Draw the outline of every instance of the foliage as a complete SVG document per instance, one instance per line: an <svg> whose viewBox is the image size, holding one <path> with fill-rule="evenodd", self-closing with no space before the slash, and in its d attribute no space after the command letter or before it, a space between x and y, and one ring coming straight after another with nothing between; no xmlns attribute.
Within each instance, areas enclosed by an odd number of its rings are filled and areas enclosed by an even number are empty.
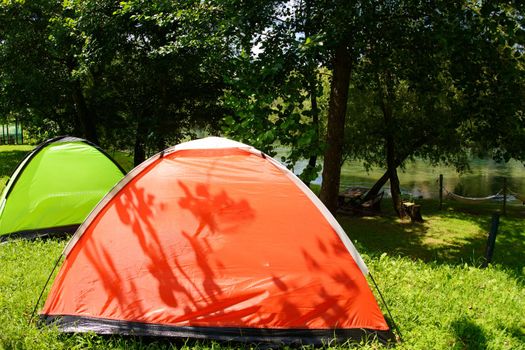
<svg viewBox="0 0 525 350"><path fill-rule="evenodd" d="M215 30L212 10L199 2L171 3L160 1L145 3L138 1L111 3L72 0L63 2L3 2L0 6L1 67L0 86L3 92L0 99L1 112L17 112L25 122L38 130L48 130L52 133L79 135L103 144L129 148L134 145L137 150L145 154L145 148L156 150L163 147L166 142L175 143L194 129L216 125L218 117L225 113L218 99L222 93L222 74L219 64L223 59L218 41L206 40L207 35Z"/></svg>
<svg viewBox="0 0 525 350"><path fill-rule="evenodd" d="M495 6L488 2L470 5L458 3L442 4L436 9L424 4L412 6L387 5L395 15L379 24L369 43L370 49L365 52L354 69L347 122L346 149L347 156L354 159L364 159L366 167L375 166L388 168L392 194L396 207L401 208L396 169L406 161L416 157L429 160L433 164L452 164L460 171L468 169L468 155L471 150L490 150L497 159L523 159L518 147L525 138L523 121L519 118L524 108L523 52L509 32L524 33L516 6L499 5ZM492 26L497 26L500 30L492 31Z"/></svg>
<svg viewBox="0 0 525 350"><path fill-rule="evenodd" d="M350 129L347 135L347 157L364 159L368 165L385 165L385 138L390 138L393 145L392 153L399 163L416 156L438 163L454 164L460 169L466 169L466 152L470 149L490 151L500 158L521 157L524 125L522 116L523 104L523 6L517 3L469 2L426 2L394 1L383 3L367 2L350 5L338 2L318 3L304 0L293 3L277 1L264 2L256 12L254 5L230 1L239 10L225 19L244 39L243 43L232 41L240 53L234 60L234 73L226 99L235 115L226 119L224 130L271 153L274 144L288 145L293 153L285 160L291 165L297 160L295 154L305 157L325 151L325 166L338 159L340 133L327 140L325 147L315 139L320 136L318 123L305 122L315 114L304 106L308 97L323 91L320 70L330 71L332 86L328 104L335 107L327 111L328 132L345 129L344 120L329 118L345 108L346 102L339 95L346 96L343 87L333 88L340 77L335 63L344 59L352 75L351 106L346 123ZM325 182L338 182L335 169L323 175ZM381 110L380 103L393 114L387 123ZM492 128L497 128L497 133L489 134Z"/></svg>
<svg viewBox="0 0 525 350"><path fill-rule="evenodd" d="M223 129L225 133L250 144L271 155L275 155L274 148L276 144L287 146L290 151L282 159L291 169L299 159L316 157L322 150L322 143L320 139L322 126L319 120L321 106L318 102L324 92L319 82L320 71L318 65L317 55L319 44L315 34L311 33L312 28L311 19L305 15L315 7L311 1L303 1L295 7L288 3L271 1L260 3L258 11L233 1L234 7L239 7L242 11L234 12L225 5L225 12L232 17L227 18L226 34L234 33L244 39L238 42L231 38L239 54L233 58L232 75L226 78L229 87L225 95L225 102L233 113L224 120ZM301 176L307 183L315 178L320 168L313 161L311 166L306 168Z"/></svg>

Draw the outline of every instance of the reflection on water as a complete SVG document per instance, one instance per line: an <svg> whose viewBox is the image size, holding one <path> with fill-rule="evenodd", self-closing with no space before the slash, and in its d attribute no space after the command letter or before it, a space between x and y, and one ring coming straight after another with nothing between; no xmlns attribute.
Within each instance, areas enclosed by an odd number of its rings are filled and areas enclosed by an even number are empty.
<svg viewBox="0 0 525 350"><path fill-rule="evenodd" d="M503 179L507 178L508 187L513 191L525 195L525 167L521 162L511 161L505 164L486 159L473 159L470 164L470 171L459 175L453 167L440 166L432 167L427 162L419 160L407 164L405 169L399 171L402 193L418 198L439 198L439 173L444 175L444 187L449 191L468 197L483 197L495 194L503 188ZM341 188L357 186L370 187L383 175L384 170L376 168L367 173L361 162L346 162L342 169L341 176ZM304 160L293 169L296 174L300 173L306 164ZM313 183L320 184L322 179L320 175ZM389 186L387 182L384 191L388 193Z"/></svg>

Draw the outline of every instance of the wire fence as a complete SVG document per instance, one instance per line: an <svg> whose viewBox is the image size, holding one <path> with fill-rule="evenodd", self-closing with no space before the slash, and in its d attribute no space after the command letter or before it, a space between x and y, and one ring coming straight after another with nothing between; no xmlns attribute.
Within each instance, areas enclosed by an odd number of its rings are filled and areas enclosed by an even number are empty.
<svg viewBox="0 0 525 350"><path fill-rule="evenodd" d="M22 127L21 123L16 123L0 124L0 145L15 144L23 144L23 134Z"/></svg>

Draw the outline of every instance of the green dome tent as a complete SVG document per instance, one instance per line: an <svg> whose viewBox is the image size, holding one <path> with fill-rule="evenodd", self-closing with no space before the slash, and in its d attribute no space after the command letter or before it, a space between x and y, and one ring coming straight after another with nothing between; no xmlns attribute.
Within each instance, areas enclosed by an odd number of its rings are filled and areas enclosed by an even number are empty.
<svg viewBox="0 0 525 350"><path fill-rule="evenodd" d="M48 140L37 147L24 158L17 167L0 196L0 242L12 238L29 238L69 232L73 233L84 220L101 198L125 175L125 171L106 153L97 146L86 140L73 137L62 136Z"/></svg>

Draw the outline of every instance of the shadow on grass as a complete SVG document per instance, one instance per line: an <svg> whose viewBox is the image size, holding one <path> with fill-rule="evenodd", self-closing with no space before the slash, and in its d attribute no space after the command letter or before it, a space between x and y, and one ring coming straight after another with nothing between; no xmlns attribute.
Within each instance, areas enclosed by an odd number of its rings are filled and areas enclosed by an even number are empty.
<svg viewBox="0 0 525 350"><path fill-rule="evenodd" d="M6 151L2 152L0 164L0 177L7 176L11 176L16 167L19 163L29 151L23 151L13 150L11 151Z"/></svg>
<svg viewBox="0 0 525 350"><path fill-rule="evenodd" d="M483 329L474 322L466 317L463 317L452 322L451 326L460 346L455 348L470 350L483 350L487 348L487 338Z"/></svg>
<svg viewBox="0 0 525 350"><path fill-rule="evenodd" d="M376 255L384 253L403 256L422 261L443 264L457 265L466 263L470 265L479 266L483 263L493 210L481 210L477 213L467 213L451 208L441 211L429 209L423 223L401 222L390 213L386 216L376 217L347 217L339 216L339 220L352 240L362 247L363 251L372 255ZM501 217L493 259L491 263L502 265L520 283L525 284L523 253L525 249L525 227L523 219L519 212L520 208L513 207L508 215ZM429 208L434 203L426 203Z"/></svg>

